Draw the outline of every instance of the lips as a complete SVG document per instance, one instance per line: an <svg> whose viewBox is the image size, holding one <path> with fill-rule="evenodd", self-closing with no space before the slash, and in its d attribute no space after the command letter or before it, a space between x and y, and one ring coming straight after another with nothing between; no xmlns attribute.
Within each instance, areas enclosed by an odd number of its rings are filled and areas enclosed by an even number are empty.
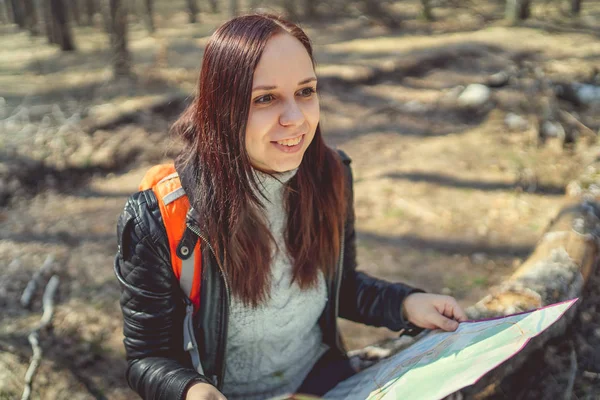
<svg viewBox="0 0 600 400"><path fill-rule="evenodd" d="M278 141L272 141L271 143L278 149L286 153L295 153L301 149L304 142L305 134L301 134L301 135L287 139L283 139Z"/></svg>

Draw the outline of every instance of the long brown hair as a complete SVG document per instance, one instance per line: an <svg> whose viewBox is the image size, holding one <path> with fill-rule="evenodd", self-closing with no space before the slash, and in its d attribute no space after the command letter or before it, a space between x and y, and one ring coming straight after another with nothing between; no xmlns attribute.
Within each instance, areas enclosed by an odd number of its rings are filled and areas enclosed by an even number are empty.
<svg viewBox="0 0 600 400"><path fill-rule="evenodd" d="M251 99L253 74L268 40L277 33L291 34L303 44L314 63L310 41L304 32L293 23L272 15L257 14L235 18L222 25L212 36L204 52L197 94L193 102L173 126L172 131L184 141L185 147L176 160L178 170L190 171L193 176L193 193L188 193L193 207L199 213L201 228L209 239L218 257L222 257L222 265L234 295L248 305L257 306L269 296L272 246L276 245L265 223L263 206L255 191L258 187L245 146L245 134ZM343 166L337 153L325 145L318 125L314 138L305 153L297 173L285 186L284 200L288 218L285 235L287 250L293 261L293 278L304 289L316 285L319 269L329 276L334 273L341 242L345 211Z"/></svg>

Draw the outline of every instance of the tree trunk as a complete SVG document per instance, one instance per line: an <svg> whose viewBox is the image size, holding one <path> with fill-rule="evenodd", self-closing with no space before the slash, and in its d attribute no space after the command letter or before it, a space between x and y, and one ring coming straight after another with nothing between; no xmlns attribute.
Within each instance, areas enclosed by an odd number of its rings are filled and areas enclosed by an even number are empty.
<svg viewBox="0 0 600 400"><path fill-rule="evenodd" d="M429 21L434 21L434 17L433 17L431 1L429 0L421 0L422 9L421 14L421 16L424 20Z"/></svg>
<svg viewBox="0 0 600 400"><path fill-rule="evenodd" d="M74 51L75 49L74 43L72 37L71 28L68 19L68 10L66 9L64 0L50 0L50 11L52 20L53 34L56 41L55 43L59 45L63 51Z"/></svg>
<svg viewBox="0 0 600 400"><path fill-rule="evenodd" d="M529 18L531 14L530 8L531 0L507 0L506 5L506 12L505 17L514 24L520 21L525 20Z"/></svg>
<svg viewBox="0 0 600 400"><path fill-rule="evenodd" d="M238 0L230 0L230 13L231 17L236 17L238 13Z"/></svg>
<svg viewBox="0 0 600 400"><path fill-rule="evenodd" d="M58 44L58 40L56 37L56 30L52 13L52 7L50 3L51 0L43 0L43 9L44 27L47 39L49 44Z"/></svg>
<svg viewBox="0 0 600 400"><path fill-rule="evenodd" d="M375 19L380 21L384 24L390 28L397 28L401 25L399 17L393 15L386 11L381 3L382 0L363 0L364 10L365 8L365 14Z"/></svg>
<svg viewBox="0 0 600 400"><path fill-rule="evenodd" d="M581 11L581 6L582 0L571 0L571 14L574 15L579 15L580 11Z"/></svg>
<svg viewBox="0 0 600 400"><path fill-rule="evenodd" d="M25 23L32 36L36 36L40 33L39 29L38 22L35 5L34 6L33 0L23 0Z"/></svg>
<svg viewBox="0 0 600 400"><path fill-rule="evenodd" d="M110 25L110 40L113 53L113 71L115 77L130 76L131 74L131 58L127 44L127 35L128 31L127 20L127 9L124 0L109 0Z"/></svg>
<svg viewBox="0 0 600 400"><path fill-rule="evenodd" d="M95 14L97 10L95 2L95 0L85 0L86 12L86 25L91 26L93 25L93 19Z"/></svg>
<svg viewBox="0 0 600 400"><path fill-rule="evenodd" d="M592 284L598 278L600 257L600 198L594 190L600 182L597 173L600 169L600 162L595 162L578 180L568 184L565 205L550 223L530 256L507 280L489 290L489 294L473 306L465 309L469 319L476 320L501 316L543 307L551 304L582 297L587 283ZM452 398L477 399L515 399L526 398L528 386L518 383L520 377L530 376L531 370L524 370L535 357L545 359L544 352L550 339L562 336L574 321L577 309L573 306L565 315L533 340L520 352L485 375L473 385L461 390L460 395ZM368 358L387 357L400 351L427 335L422 335L414 339L402 337L389 340L352 352L367 366L374 362ZM571 398L571 396L560 396L556 393L556 399ZM594 297L598 293L595 287Z"/></svg>
<svg viewBox="0 0 600 400"><path fill-rule="evenodd" d="M316 1L314 0L305 0L305 10L304 14L307 19L309 18L313 18L317 17L316 5L317 5Z"/></svg>
<svg viewBox="0 0 600 400"><path fill-rule="evenodd" d="M189 18L189 22L192 23L196 23L197 21L198 8L197 4L197 0L186 0L187 4Z"/></svg>
<svg viewBox="0 0 600 400"><path fill-rule="evenodd" d="M10 14L8 0L0 0L0 23L11 23L11 19Z"/></svg>
<svg viewBox="0 0 600 400"><path fill-rule="evenodd" d="M70 0L68 3L70 7L72 17L72 21L74 21L78 26L82 25L80 9L80 5L79 0Z"/></svg>
<svg viewBox="0 0 600 400"><path fill-rule="evenodd" d="M14 23L18 25L22 29L26 28L24 11L21 0L11 0L11 6L13 18Z"/></svg>
<svg viewBox="0 0 600 400"><path fill-rule="evenodd" d="M154 0L144 0L145 10L144 14L145 18L144 19L146 27L149 33L154 33L155 31L154 16Z"/></svg>
<svg viewBox="0 0 600 400"><path fill-rule="evenodd" d="M213 13L218 13L219 11L219 9L218 0L209 0L210 5L212 14Z"/></svg>
<svg viewBox="0 0 600 400"><path fill-rule="evenodd" d="M288 19L293 20L297 20L297 14L295 4L295 0L284 0L284 8L286 12L287 16Z"/></svg>

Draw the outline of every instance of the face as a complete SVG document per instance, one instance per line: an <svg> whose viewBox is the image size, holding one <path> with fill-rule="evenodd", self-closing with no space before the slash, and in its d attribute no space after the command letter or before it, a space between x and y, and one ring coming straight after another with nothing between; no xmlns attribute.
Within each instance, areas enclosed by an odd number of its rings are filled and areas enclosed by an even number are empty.
<svg viewBox="0 0 600 400"><path fill-rule="evenodd" d="M319 103L316 91L316 78L310 57L303 45L294 37L286 33L274 35L268 42L254 73L251 102L245 138L247 151L254 168L268 173L289 171L299 166L306 150L314 137L319 118Z"/></svg>

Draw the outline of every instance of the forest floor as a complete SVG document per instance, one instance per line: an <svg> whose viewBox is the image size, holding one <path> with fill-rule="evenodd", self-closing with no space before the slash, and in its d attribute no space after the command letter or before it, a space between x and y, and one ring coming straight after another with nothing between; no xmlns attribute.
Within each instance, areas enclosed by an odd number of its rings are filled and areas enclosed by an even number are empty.
<svg viewBox="0 0 600 400"><path fill-rule="evenodd" d="M408 18L400 29L391 30L362 17L305 24L314 44L320 82L322 124L327 142L346 151L353 159L359 267L376 276L455 296L463 306L472 305L511 273L527 257L549 221L563 205L566 186L600 150L597 144L580 139L573 149L564 150L558 137L538 147L531 86L513 84L494 90L488 105L465 111L452 100L460 86L485 82L490 75L504 70L540 70L555 81L584 82L600 64L600 3L588 2L581 20L574 21L539 7L536 18L516 28L487 16L500 14L493 4L478 11L439 9L433 24ZM33 38L10 27L0 26L0 177L0 246L0 310L0 399L19 397L31 353L26 337L41 316L41 294L29 311L18 304L22 291L49 254L55 258L54 271L61 279L52 330L41 335L44 356L34 384L33 399L124 399L133 397L124 379L125 368L118 286L112 268L116 248L115 224L128 195L134 192L148 166L170 158L179 147L168 138L168 127L181 108L148 112L148 104L165 97L193 94L204 45L223 15L202 14L202 24L188 25L184 13L157 20L158 31L150 37L139 23L132 24L130 43L136 80L114 82L110 77L110 56L105 35L88 26L74 29L78 51L68 55L46 45L44 38ZM384 328L369 328L341 320L347 344L353 349L395 335ZM90 134L86 132L92 122L133 111L133 118ZM31 173L12 180L1 174L14 165L34 165ZM598 130L598 109L580 109L577 114ZM506 115L523 116L523 125L507 127ZM369 83L356 78L367 71L377 71ZM417 12L409 7L402 10L406 17ZM591 323L600 328L600 319L594 316ZM581 398L587 398L587 389L580 389Z"/></svg>

